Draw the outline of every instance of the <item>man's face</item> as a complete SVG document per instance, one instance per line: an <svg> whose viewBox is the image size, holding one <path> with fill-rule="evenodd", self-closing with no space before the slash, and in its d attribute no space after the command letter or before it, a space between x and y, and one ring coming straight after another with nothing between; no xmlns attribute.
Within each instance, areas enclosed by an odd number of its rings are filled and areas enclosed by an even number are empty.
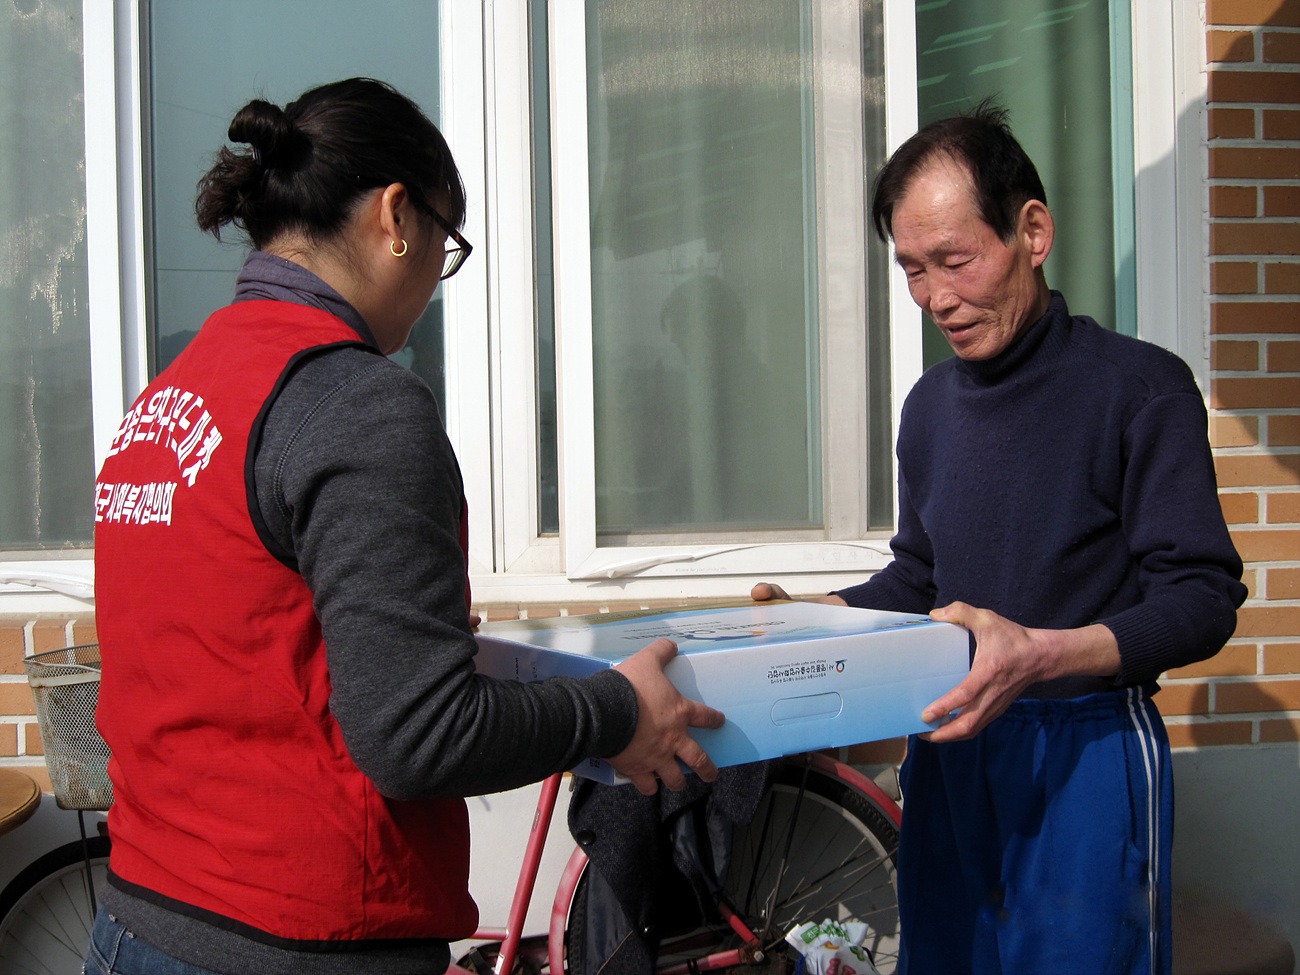
<svg viewBox="0 0 1300 975"><path fill-rule="evenodd" d="M1022 329L1045 313L1048 296L1035 271L1045 253L1038 257L1025 228L1024 210L1011 244L1004 243L979 214L971 178L963 166L943 154L927 163L917 174L892 212L892 231L898 264L906 271L910 294L918 306L935 322L958 357L971 361L992 358L1007 348Z"/></svg>

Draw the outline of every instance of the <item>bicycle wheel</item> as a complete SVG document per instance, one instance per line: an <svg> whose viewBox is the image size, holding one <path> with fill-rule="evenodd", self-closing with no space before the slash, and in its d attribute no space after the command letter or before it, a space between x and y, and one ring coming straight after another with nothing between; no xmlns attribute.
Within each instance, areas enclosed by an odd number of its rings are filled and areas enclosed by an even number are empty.
<svg viewBox="0 0 1300 975"><path fill-rule="evenodd" d="M842 779L816 768L789 765L780 771L750 823L734 831L731 864L724 887L727 903L760 941L762 962L737 964L731 969L780 973L793 970L798 955L783 939L798 924L830 919L865 921L870 932L865 946L881 975L896 971L899 933L894 863L899 833L892 819L874 801ZM744 946L740 936L722 919L660 943L658 968L666 971L678 966L711 968L700 959ZM569 973L576 975L584 970L581 954L586 924L585 875L575 892L565 934Z"/></svg>
<svg viewBox="0 0 1300 975"><path fill-rule="evenodd" d="M81 972L90 937L93 918L87 886L83 848L81 842L72 842L50 851L22 871L0 894L0 971L10 975L74 975ZM87 840L93 881L98 889L107 872L110 846L109 838L96 836Z"/></svg>

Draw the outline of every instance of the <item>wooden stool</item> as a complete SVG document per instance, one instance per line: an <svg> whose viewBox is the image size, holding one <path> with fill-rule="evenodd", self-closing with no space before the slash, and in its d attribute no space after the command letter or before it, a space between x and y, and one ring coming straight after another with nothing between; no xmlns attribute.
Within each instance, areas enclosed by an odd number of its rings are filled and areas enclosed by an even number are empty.
<svg viewBox="0 0 1300 975"><path fill-rule="evenodd" d="M41 797L40 789L34 780L20 771L10 768L0 768L0 835L8 832L22 824L33 815L39 804Z"/></svg>
<svg viewBox="0 0 1300 975"><path fill-rule="evenodd" d="M1241 911L1207 898L1175 894L1173 900L1173 975L1292 975L1295 963L1294 950L1288 941L1275 931Z"/></svg>

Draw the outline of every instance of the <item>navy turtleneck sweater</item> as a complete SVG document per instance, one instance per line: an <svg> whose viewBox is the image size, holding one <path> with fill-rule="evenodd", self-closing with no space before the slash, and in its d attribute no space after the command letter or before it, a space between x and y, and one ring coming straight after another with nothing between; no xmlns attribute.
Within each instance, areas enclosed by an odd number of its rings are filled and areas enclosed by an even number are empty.
<svg viewBox="0 0 1300 975"><path fill-rule="evenodd" d="M1117 679L1065 678L1029 687L1025 697L1067 697L1154 680L1161 672L1214 655L1232 634L1246 589L1240 582L1242 567L1222 517L1208 440L1206 410L1190 371L1180 359L1157 346L1105 330L1089 317L1071 317L1061 294L1054 292L1047 312L999 356L983 361L948 360L925 372L904 403L898 446L900 511L891 564L864 584L838 592L851 606L923 613L957 600L988 609L1027 627L1072 628L1101 622L1115 633L1122 663Z"/></svg>

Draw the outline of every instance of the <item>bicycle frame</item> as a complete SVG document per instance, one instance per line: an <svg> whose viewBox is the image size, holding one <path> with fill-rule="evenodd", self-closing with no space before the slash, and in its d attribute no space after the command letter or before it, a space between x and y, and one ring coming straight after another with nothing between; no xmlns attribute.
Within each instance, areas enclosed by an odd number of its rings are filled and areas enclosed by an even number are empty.
<svg viewBox="0 0 1300 975"><path fill-rule="evenodd" d="M549 828L563 777L563 773L556 773L543 781L509 915L506 928L478 928L472 938L478 941L501 941L501 947L494 970L499 973L511 971L517 957L524 923L532 897Z"/></svg>
<svg viewBox="0 0 1300 975"><path fill-rule="evenodd" d="M473 940L486 942L501 941L501 946L494 969L497 975L507 975L512 971L519 952L525 920L532 898L548 831L552 820L563 775L556 774L544 780L526 846L523 861L505 928L480 928L474 933ZM585 852L575 847L558 884L551 911L547 948L551 975L562 975L565 971L565 931L570 903L587 862ZM705 971L728 967L762 957L758 938L740 919L719 905L729 923L746 943L745 947L713 954L686 964L660 970L656 975L684 975L688 970ZM800 758L818 770L838 778L867 796L891 818L896 826L901 825L901 809L874 782L856 770L822 753L808 753ZM465 971L453 965L452 971Z"/></svg>

